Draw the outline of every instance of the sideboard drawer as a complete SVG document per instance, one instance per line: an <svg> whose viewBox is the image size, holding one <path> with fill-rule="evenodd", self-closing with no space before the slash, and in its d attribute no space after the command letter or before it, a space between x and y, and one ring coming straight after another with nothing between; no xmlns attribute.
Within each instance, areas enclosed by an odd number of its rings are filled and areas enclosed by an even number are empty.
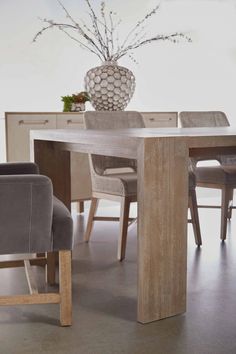
<svg viewBox="0 0 236 354"><path fill-rule="evenodd" d="M142 115L144 119L145 125L147 127L154 127L152 128L159 127L177 127L178 121L178 113L176 112L142 112Z"/></svg>
<svg viewBox="0 0 236 354"><path fill-rule="evenodd" d="M64 114L62 113L57 115L57 128L60 129L84 129L84 114L79 112L75 114L69 114L71 113Z"/></svg>

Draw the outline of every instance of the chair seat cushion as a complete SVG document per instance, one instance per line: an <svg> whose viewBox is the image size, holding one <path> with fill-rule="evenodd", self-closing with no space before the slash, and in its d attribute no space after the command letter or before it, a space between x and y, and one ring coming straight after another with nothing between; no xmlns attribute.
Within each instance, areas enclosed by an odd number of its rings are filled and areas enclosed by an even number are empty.
<svg viewBox="0 0 236 354"><path fill-rule="evenodd" d="M120 196L133 196L137 195L137 173L132 173L110 174L104 175L100 177L96 176L96 180L94 181L93 190L100 193L107 193ZM189 189L194 189L196 186L196 182L195 175L190 172L189 175Z"/></svg>
<svg viewBox="0 0 236 354"><path fill-rule="evenodd" d="M196 179L197 183L221 184L236 186L236 166L234 165L227 165L221 166L223 165L219 166L213 166L201 167L197 167L195 171Z"/></svg>
<svg viewBox="0 0 236 354"><path fill-rule="evenodd" d="M101 176L96 176L96 177L93 181L93 191L101 193L106 193L121 196L133 196L137 195L137 173L133 172L129 172L131 173L122 173L108 174Z"/></svg>
<svg viewBox="0 0 236 354"><path fill-rule="evenodd" d="M63 203L58 199L54 196L53 199L53 208L52 231L52 238L53 236L52 249L53 251L66 250L71 250L73 246L73 224L71 216L69 211Z"/></svg>

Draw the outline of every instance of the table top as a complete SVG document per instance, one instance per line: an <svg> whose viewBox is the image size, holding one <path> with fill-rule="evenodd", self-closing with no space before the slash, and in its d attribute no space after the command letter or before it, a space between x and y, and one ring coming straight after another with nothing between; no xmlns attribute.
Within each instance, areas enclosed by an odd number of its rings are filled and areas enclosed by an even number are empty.
<svg viewBox="0 0 236 354"><path fill-rule="evenodd" d="M180 142L181 141L187 144L188 148L197 148L236 147L236 128L228 127L206 127L202 128L149 128L106 130L55 129L31 130L30 133L31 140L44 140L78 145L78 151L92 153L104 154L113 156L128 157L137 158L137 148L145 141L150 141L150 139L175 139Z"/></svg>
<svg viewBox="0 0 236 354"><path fill-rule="evenodd" d="M73 129L53 129L35 130L31 130L32 136L33 138L37 137L41 137L46 140L48 136L49 137L56 140L65 136L72 139L75 137L81 138L84 136L89 136L93 137L98 136L107 136L111 137L124 136L136 138L170 137L169 136L177 137L200 136L221 136L236 135L236 128L228 127L218 127L184 128L169 128L140 128L118 129L99 130Z"/></svg>

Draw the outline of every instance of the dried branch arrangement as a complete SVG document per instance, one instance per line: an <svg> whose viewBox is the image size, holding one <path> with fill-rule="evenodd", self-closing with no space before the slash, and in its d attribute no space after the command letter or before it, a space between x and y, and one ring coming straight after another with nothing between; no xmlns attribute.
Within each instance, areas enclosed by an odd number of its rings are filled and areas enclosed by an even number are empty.
<svg viewBox="0 0 236 354"><path fill-rule="evenodd" d="M147 23L157 12L159 8L159 4L144 16L128 33L125 38L121 41L119 37L119 29L121 24L121 20L117 18L117 14L113 11L107 9L105 1L101 1L100 5L100 9L97 13L89 0L84 0L88 8L88 14L90 19L90 23L86 23L82 20L76 21L65 7L60 0L57 0L65 13L69 23L60 23L45 18L40 20L47 24L39 32L38 31L33 39L34 43L39 36L49 29L56 28L61 31L71 39L77 42L80 46L82 48L91 52L97 56L103 61L116 61L125 55L129 55L131 59L135 61L133 57L133 50L156 41L163 41L167 40L175 43L179 41L181 38L191 42L191 38L185 34L180 32L176 32L171 34L159 34L149 38L145 31Z"/></svg>

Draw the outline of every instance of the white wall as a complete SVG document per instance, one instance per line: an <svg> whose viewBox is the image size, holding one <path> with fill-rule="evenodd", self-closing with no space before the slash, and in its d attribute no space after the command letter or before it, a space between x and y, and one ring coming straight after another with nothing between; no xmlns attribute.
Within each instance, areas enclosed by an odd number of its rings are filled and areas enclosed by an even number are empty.
<svg viewBox="0 0 236 354"><path fill-rule="evenodd" d="M154 110L217 109L224 110L228 115L232 125L236 125L236 107L235 103L236 81L236 10L235 1L227 0L163 0L161 8L150 28L150 34L161 32L186 31L192 36L193 43L172 44L165 42L154 43L136 51L135 56L139 64L135 64L127 58L121 59L120 64L129 67L135 74L137 84L135 94L128 109L147 110ZM58 31L50 31L44 35L35 43L31 43L33 36L42 27L38 17L44 17L63 20L64 16L56 0L0 0L0 43L1 47L0 60L0 118L4 117L4 111L61 111L62 107L60 96L77 92L83 89L83 80L85 72L92 67L101 64L95 56L81 50L75 43ZM128 0L124 1L116 0L106 0L109 5L119 13L126 32L129 25L135 24L145 13L157 3L153 0ZM78 18L77 14L83 12L82 0L63 0L64 5ZM2 160L3 148L0 147L0 157ZM90 0L97 4L101 2L96 0ZM1 145L5 144L1 135Z"/></svg>

